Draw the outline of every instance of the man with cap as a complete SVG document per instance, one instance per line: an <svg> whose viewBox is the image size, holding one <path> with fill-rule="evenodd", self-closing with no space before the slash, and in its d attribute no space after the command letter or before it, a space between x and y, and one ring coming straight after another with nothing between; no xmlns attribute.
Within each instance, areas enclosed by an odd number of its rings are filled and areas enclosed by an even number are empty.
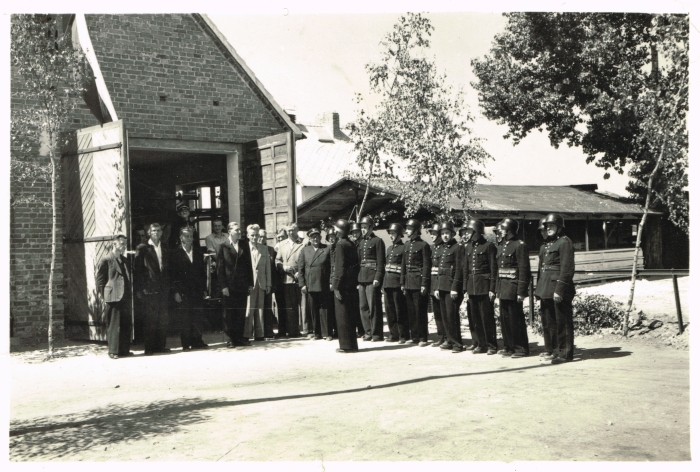
<svg viewBox="0 0 700 472"><path fill-rule="evenodd" d="M298 235L298 228L297 224L293 222L288 225L287 229L288 239L281 242L279 244L276 260L278 271L283 279L285 314L280 316L278 334L293 337L300 337L301 335L299 328L300 316L301 310L305 310L304 298L297 283L298 259L304 244L302 240Z"/></svg>
<svg viewBox="0 0 700 472"><path fill-rule="evenodd" d="M331 282L329 285L329 291L332 284L332 280L335 268L335 256L336 244L338 240L337 235L332 225L326 231L326 240L329 247L331 271L330 274ZM329 304L327 308L328 312L328 318L330 335L333 337L337 337L337 331L335 317L335 303L333 294L331 289Z"/></svg>
<svg viewBox="0 0 700 472"><path fill-rule="evenodd" d="M330 274L331 270L330 247L322 243L320 229L313 228L306 233L311 244L303 248L298 260L299 284L302 293L308 294L314 335L315 340L325 339L331 342L332 338L329 326L327 306L332 300L330 296Z"/></svg>
<svg viewBox="0 0 700 472"><path fill-rule="evenodd" d="M131 338L132 325L131 306L132 290L131 286L132 280L130 262L124 255L126 248L126 235L120 233L115 236L111 251L99 261L96 276L96 288L105 303L103 312L107 326L107 332L108 354L110 358L116 359L133 355L129 350Z"/></svg>
<svg viewBox="0 0 700 472"><path fill-rule="evenodd" d="M440 258L442 253L443 242L440 236L440 223L434 223L430 229L429 232L432 243L431 248L432 259L430 299L433 310L434 317L437 329L438 339L432 346L437 347L441 346L445 340L445 336L444 321L439 299L434 296L438 282L438 277L437 279Z"/></svg>
<svg viewBox="0 0 700 472"><path fill-rule="evenodd" d="M455 280L455 284L462 283L464 291L468 294L478 345L472 352L476 354L486 353L492 355L497 353L497 335L493 309L498 271L496 259L496 246L484 237L484 223L477 219L470 219L467 224L466 234L468 239L462 267L462 276Z"/></svg>
<svg viewBox="0 0 700 472"><path fill-rule="evenodd" d="M351 225L342 218L335 223L334 228L339 241L336 243L334 269L331 285L334 295L339 347L335 352L344 353L358 353L358 347L353 316L354 310L353 304L355 299L350 295L357 292L357 280L359 265L359 260L356 246L348 240L347 235Z"/></svg>
<svg viewBox="0 0 700 472"><path fill-rule="evenodd" d="M200 246L199 237L196 226L190 220L190 209L187 205L183 205L178 208L178 217L175 222L171 225L169 237L169 245L172 250L180 246L180 230L184 227L193 227L193 242L196 246Z"/></svg>
<svg viewBox="0 0 700 472"><path fill-rule="evenodd" d="M543 360L551 360L552 364L564 363L573 360L574 348L574 336L572 303L575 293L573 279L575 268L574 253L572 241L564 233L564 218L560 215L551 213L546 216L544 223L547 232L548 246L546 247L542 263L542 279L538 283L535 295L540 298L543 309L543 317L547 319L555 349L552 355L544 357ZM552 326L556 326L556 333L552 333Z"/></svg>
<svg viewBox="0 0 700 472"><path fill-rule="evenodd" d="M411 339L413 343L426 347L428 338L428 318L427 311L428 299L431 282L431 263L432 257L430 245L421 238L421 223L415 219L409 219L406 224L406 233L408 240L404 248L404 256L402 260L400 286L406 297Z"/></svg>
<svg viewBox="0 0 700 472"><path fill-rule="evenodd" d="M402 225L398 223L393 223L389 226L388 233L393 245L387 247L385 261L386 261L383 287L385 295L386 313L387 324L389 332L389 337L385 340L388 342L405 342L410 338L410 334L407 311L406 300L401 288L401 270L404 253L404 244L401 239L404 230Z"/></svg>
<svg viewBox="0 0 700 472"><path fill-rule="evenodd" d="M506 218L501 222L501 231L503 235L503 241L497 251L498 277L496 292L499 302L501 328L504 345L501 354L505 357L519 358L529 356L529 343L523 308L523 301L527 297L531 274L529 252L526 244L517 237L518 223L514 219Z"/></svg>
<svg viewBox="0 0 700 472"><path fill-rule="evenodd" d="M370 216L364 216L360 222L362 235L358 247L358 254L360 261L360 271L358 275L360 312L365 332L364 340L384 341L383 328L383 314L381 304L381 288L384 276L385 262L385 245L382 239L373 234L374 222Z"/></svg>
<svg viewBox="0 0 700 472"><path fill-rule="evenodd" d="M462 289L461 283L455 284L455 279L461 279L456 274L461 270L462 258L462 248L455 239L455 230L451 221L440 224L440 237L442 241L437 278L437 285L433 287L435 297L439 300L445 333L446 341L442 344L441 349L450 350L454 353L463 352L463 343L461 335L461 326L459 314L459 307L456 302Z"/></svg>

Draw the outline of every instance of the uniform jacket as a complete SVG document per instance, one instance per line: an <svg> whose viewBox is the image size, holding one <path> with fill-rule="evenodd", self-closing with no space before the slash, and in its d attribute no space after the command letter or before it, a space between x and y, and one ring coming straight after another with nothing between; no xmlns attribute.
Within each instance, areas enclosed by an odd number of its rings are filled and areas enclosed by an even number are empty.
<svg viewBox="0 0 700 472"><path fill-rule="evenodd" d="M254 279L250 251L247 240L238 240L238 251L236 251L233 245L228 240L220 246L217 256L217 278L221 289L227 288L231 292L248 292L250 286L254 286Z"/></svg>
<svg viewBox="0 0 700 472"><path fill-rule="evenodd" d="M276 264L278 272L282 278L282 283L287 284L296 283L295 275L298 271L298 259L304 244L300 238L294 245L290 245L291 241L290 239L284 239L279 245L276 260Z"/></svg>
<svg viewBox="0 0 700 472"><path fill-rule="evenodd" d="M330 260L331 270L330 275L331 279L333 278L335 269L335 256L336 246L337 242L333 244L329 244Z"/></svg>
<svg viewBox="0 0 700 472"><path fill-rule="evenodd" d="M487 295L491 292L495 292L498 273L496 257L496 245L488 241L482 236L479 240L467 243L464 249L461 274L455 280L452 290L455 292L461 283L464 291L469 295L475 296L480 295Z"/></svg>
<svg viewBox="0 0 700 472"><path fill-rule="evenodd" d="M444 291L451 291L456 278L460 278L456 274L461 271L463 248L453 237L451 240L440 245L437 251L439 255L437 270L437 274L433 279L437 282L431 287L431 291L439 290ZM462 291L462 287L457 287L457 292ZM435 255L432 260L435 261Z"/></svg>
<svg viewBox="0 0 700 472"><path fill-rule="evenodd" d="M442 249L443 243L441 239L437 239L435 244L431 245L432 254L431 267L431 282L429 287L431 294L437 289L438 283L438 279L437 275Z"/></svg>
<svg viewBox="0 0 700 472"><path fill-rule="evenodd" d="M360 262L360 269L358 279L358 283L371 283L376 280L381 284L383 280L385 267L385 245L382 239L373 234L360 238L357 249Z"/></svg>
<svg viewBox="0 0 700 472"><path fill-rule="evenodd" d="M206 289L206 267L204 263L201 248L193 243L191 263L183 247L179 247L173 251L171 258L170 269L170 275L172 287L172 292L187 296L191 298L197 297L202 299L203 293Z"/></svg>
<svg viewBox="0 0 700 472"><path fill-rule="evenodd" d="M170 252L164 243L161 240L160 244L162 263L162 270L159 264L157 254L154 247L150 244L143 244L138 246L134 262L134 283L136 291L146 291L152 294L157 293L167 293L170 289L169 274L170 270L169 265Z"/></svg>
<svg viewBox="0 0 700 472"><path fill-rule="evenodd" d="M407 242L404 246L404 256L402 260L401 278L400 282L401 286L408 290L418 290L423 287L430 288L431 280L431 269L432 251L429 244L418 236Z"/></svg>
<svg viewBox="0 0 700 472"><path fill-rule="evenodd" d="M269 258L269 253L266 245L256 243L252 243L257 250L257 255L252 251L250 240L244 241L248 246L251 256L251 262L253 270L254 287L264 290L271 288L272 284L271 279L271 266Z"/></svg>
<svg viewBox="0 0 700 472"><path fill-rule="evenodd" d="M540 299L552 299L555 292L567 300L572 300L575 294L575 290L573 279L575 268L574 254L572 241L565 235L560 235L546 246L542 263L541 281L539 281L535 293Z"/></svg>
<svg viewBox="0 0 700 472"><path fill-rule="evenodd" d="M386 248L385 267L385 272L383 286L385 288L401 288L401 281L402 263L404 255L405 245L401 240L397 240L398 241Z"/></svg>
<svg viewBox="0 0 700 472"><path fill-rule="evenodd" d="M496 292L498 299L511 300L516 300L518 295L525 298L528 294L528 290L531 274L529 252L526 244L521 240L516 237L504 240L502 244L498 246L497 253L498 275Z"/></svg>
<svg viewBox="0 0 700 472"><path fill-rule="evenodd" d="M334 272L332 280L332 290L337 290L343 292L348 292L355 291L357 286L359 267L359 261L357 247L344 236L336 242L335 257L335 263Z"/></svg>
<svg viewBox="0 0 700 472"><path fill-rule="evenodd" d="M311 245L304 247L298 259L299 271L299 287L307 287L308 292L328 292L330 285L331 261L330 246L321 243L317 250Z"/></svg>
<svg viewBox="0 0 700 472"><path fill-rule="evenodd" d="M113 303L121 301L125 294L131 293L130 283L130 264L127 258L123 256L118 256L113 252L111 252L102 258L99 263L95 281L96 283L97 292L102 295L105 302L109 303Z"/></svg>

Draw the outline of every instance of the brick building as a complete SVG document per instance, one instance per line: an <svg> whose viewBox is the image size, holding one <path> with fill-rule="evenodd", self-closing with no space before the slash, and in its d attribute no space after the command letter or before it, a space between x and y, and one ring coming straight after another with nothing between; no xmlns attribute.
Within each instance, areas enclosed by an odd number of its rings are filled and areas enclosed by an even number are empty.
<svg viewBox="0 0 700 472"><path fill-rule="evenodd" d="M74 139L63 151L62 163L59 241L55 287L54 331L56 338L101 339L103 328L100 300L94 289L94 267L116 232L125 232L129 237L129 248L135 247L134 231L155 220L166 225L176 218L176 206L185 202L193 209L201 239L210 232L210 218L217 216L246 225L255 221L271 231L296 218L295 183L295 140L303 137L299 129L266 90L207 16L198 14L100 15L62 15L62 26L86 52L95 78L70 124ZM11 215L11 304L13 345L45 341L47 320L45 303L50 253L51 211L40 204L25 203L13 207ZM12 182L13 195L27 191L49 199L50 187L23 188L27 182ZM13 98L12 107L30 106ZM12 89L22 86L13 74Z"/></svg>

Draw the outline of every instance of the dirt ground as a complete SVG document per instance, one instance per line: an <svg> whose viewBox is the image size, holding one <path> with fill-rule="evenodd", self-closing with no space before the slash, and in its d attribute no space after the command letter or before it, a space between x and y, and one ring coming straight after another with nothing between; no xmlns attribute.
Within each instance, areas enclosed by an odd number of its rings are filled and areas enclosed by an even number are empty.
<svg viewBox="0 0 700 472"><path fill-rule="evenodd" d="M176 337L169 340L172 354L146 357L136 348L134 358L109 360L104 346L86 345L63 348L61 358L41 363L42 351L11 354L10 461L307 461L311 462L352 461L483 460L505 462L531 460L602 461L690 461L689 351L617 336L577 337L576 362L555 366L541 362L537 354L522 360L464 353L454 354L435 348L360 341L360 354L336 354L337 341L281 340L258 343L249 348L226 349L221 333L206 336L210 350L181 353ZM532 350L541 339L531 333Z"/></svg>

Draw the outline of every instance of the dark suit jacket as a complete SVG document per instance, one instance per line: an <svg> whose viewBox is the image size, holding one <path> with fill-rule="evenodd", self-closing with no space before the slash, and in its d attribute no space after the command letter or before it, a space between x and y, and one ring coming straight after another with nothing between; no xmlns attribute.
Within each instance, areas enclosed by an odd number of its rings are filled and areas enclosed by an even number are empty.
<svg viewBox="0 0 700 472"><path fill-rule="evenodd" d="M127 258L120 256L121 266L118 262L115 252L111 252L102 258L99 263L96 275L96 286L98 293L102 295L105 302L112 303L121 301L125 293L128 295L131 291L130 284L130 264Z"/></svg>
<svg viewBox="0 0 700 472"><path fill-rule="evenodd" d="M217 273L218 279L221 289L227 288L231 292L248 292L249 288L254 286L254 278L250 250L248 240L238 240L238 250L237 252L228 240L220 246L217 256Z"/></svg>
<svg viewBox="0 0 700 472"><path fill-rule="evenodd" d="M453 286L455 291L457 290L458 282L463 282L463 289L469 295L488 295L490 291L495 293L498 271L496 256L496 247L493 243L488 241L482 236L478 241L467 243L464 249L462 268L462 276L455 280Z"/></svg>
<svg viewBox="0 0 700 472"><path fill-rule="evenodd" d="M397 242L386 248L386 255L385 259L386 263L385 268L385 273L383 285L384 288L400 288L401 284L401 269L404 253L404 244L400 239Z"/></svg>
<svg viewBox="0 0 700 472"><path fill-rule="evenodd" d="M356 246L345 237L343 237L336 243L335 254L335 259L334 274L332 280L332 290L337 290L345 293L355 291L358 283L359 264L359 260Z"/></svg>
<svg viewBox="0 0 700 472"><path fill-rule="evenodd" d="M202 298L203 293L206 289L206 267L203 260L203 255L201 249L197 246L193 244L193 259L191 263L184 249L181 246L174 250L171 256L170 266L171 270L172 292L187 296L191 298Z"/></svg>
<svg viewBox="0 0 700 472"><path fill-rule="evenodd" d="M431 269L432 251L429 244L418 236L405 243L403 260L402 263L400 285L408 290L418 290L423 287L430 288L431 280Z"/></svg>
<svg viewBox="0 0 700 472"><path fill-rule="evenodd" d="M561 235L547 245L543 255L542 266L541 279L538 283L535 293L539 298L546 299L552 299L555 292L567 300L572 300L575 294L575 290L573 279L575 268L575 263L573 245L572 241L565 235Z"/></svg>
<svg viewBox="0 0 700 472"><path fill-rule="evenodd" d="M320 244L318 249L316 250L310 245L303 248L298 260L299 278L299 287L306 287L309 292L325 292L329 291L330 281L331 264L330 257L330 247L324 244Z"/></svg>
<svg viewBox="0 0 700 472"><path fill-rule="evenodd" d="M459 282L455 283L455 279L459 279L458 273L462 270L462 257L464 251L462 245L461 247L454 238L449 241L440 245L437 251L439 255L438 267L438 273L435 278L436 284L431 287L431 291L439 290L442 291L451 291L462 292L462 283Z"/></svg>
<svg viewBox="0 0 700 472"><path fill-rule="evenodd" d="M273 247L267 245L270 260L271 286L271 291L274 292L276 291L277 287L281 285L281 276L278 271L276 265L276 257L277 253Z"/></svg>
<svg viewBox="0 0 700 472"><path fill-rule="evenodd" d="M134 264L134 283L137 291L142 291L146 290L151 293L163 293L169 291L169 259L170 253L165 245L161 240L160 244L163 266L161 270L155 248L149 244L140 245L137 249Z"/></svg>
<svg viewBox="0 0 700 472"><path fill-rule="evenodd" d="M527 297L531 273L529 254L527 245L516 237L505 241L498 247L497 262L499 270L496 294L499 299L510 300L516 300L518 296Z"/></svg>

